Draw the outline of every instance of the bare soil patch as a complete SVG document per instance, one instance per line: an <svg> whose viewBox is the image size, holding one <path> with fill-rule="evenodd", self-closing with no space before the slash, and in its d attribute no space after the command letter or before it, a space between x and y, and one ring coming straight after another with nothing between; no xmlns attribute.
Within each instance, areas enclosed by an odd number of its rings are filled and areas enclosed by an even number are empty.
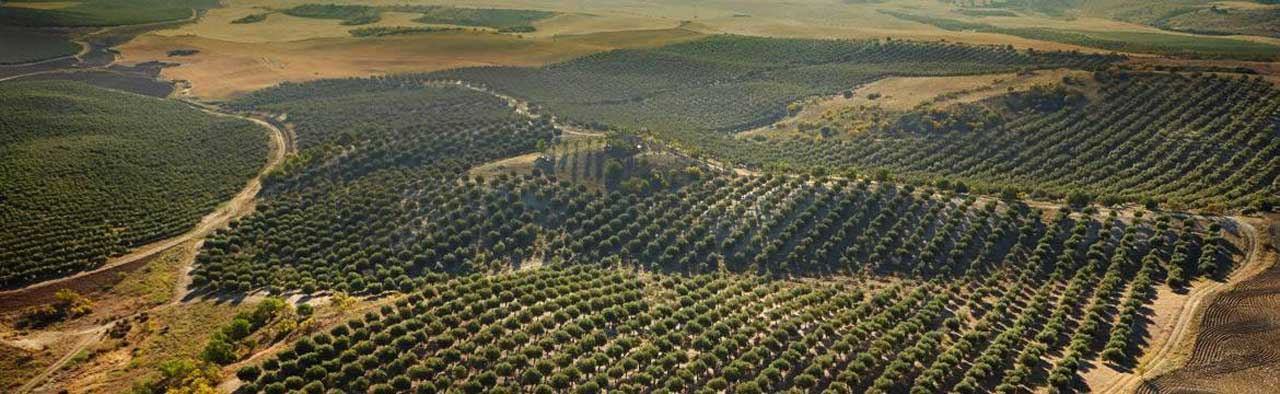
<svg viewBox="0 0 1280 394"><path fill-rule="evenodd" d="M1256 226L1260 245L1255 256L1262 272L1234 284L1229 291L1219 294L1210 301L1196 328L1195 343L1184 366L1143 383L1136 391L1142 394L1225 392L1253 394L1272 393L1280 383L1280 348L1275 345L1280 342L1280 269L1277 265L1276 239L1280 239L1280 215L1272 215L1266 222Z"/></svg>
<svg viewBox="0 0 1280 394"><path fill-rule="evenodd" d="M633 40L627 39L628 33L609 33L607 38L577 37L566 39L544 38L523 38L511 35L485 32L459 31L372 38L328 38L286 42L243 43L193 36L171 36L149 35L140 37L122 47L122 61L133 64L156 60L170 61L181 65L163 69L162 78L190 82L190 95L208 99L222 99L282 82L414 72L425 72L466 66L540 66L615 48L609 45L651 46L689 37L694 33L680 32L667 33L646 31L636 33ZM180 48L200 50L196 55L170 59L166 52Z"/></svg>
<svg viewBox="0 0 1280 394"><path fill-rule="evenodd" d="M848 98L841 94L812 98L799 103L802 107L799 112L774 124L738 134L738 138L753 138L760 136L777 139L811 136L813 130L823 126L831 127L836 135L848 135L862 132L881 119L893 114L923 108L943 109L957 104L972 103L1014 91L1024 91L1038 85L1051 85L1061 83L1066 76L1082 82L1082 91L1089 96L1096 96L1096 89L1088 72L1078 70L1056 69L1030 72L959 76L929 77L891 77L857 87Z"/></svg>

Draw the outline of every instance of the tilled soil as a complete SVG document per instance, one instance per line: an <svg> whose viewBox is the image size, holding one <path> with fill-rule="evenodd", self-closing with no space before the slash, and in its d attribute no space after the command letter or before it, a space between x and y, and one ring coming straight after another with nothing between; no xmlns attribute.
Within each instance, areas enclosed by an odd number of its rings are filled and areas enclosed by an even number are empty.
<svg viewBox="0 0 1280 394"><path fill-rule="evenodd" d="M1214 299L1206 309L1191 357L1185 366L1144 383L1137 390L1137 394L1184 394L1217 393L1272 394L1280 391L1280 266L1276 265L1277 256L1275 240L1280 239L1280 224L1273 215L1267 231L1259 231L1260 241L1265 243L1263 259L1269 268L1256 276L1240 283Z"/></svg>

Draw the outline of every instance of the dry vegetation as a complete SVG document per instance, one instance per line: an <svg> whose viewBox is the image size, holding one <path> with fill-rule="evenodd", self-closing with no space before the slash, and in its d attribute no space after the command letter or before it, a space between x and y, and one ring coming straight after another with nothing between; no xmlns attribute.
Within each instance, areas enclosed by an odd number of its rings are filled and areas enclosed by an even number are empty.
<svg viewBox="0 0 1280 394"><path fill-rule="evenodd" d="M685 30L668 30L627 33L601 33L603 37L583 35L562 39L528 38L486 32L456 31L414 35L367 38L320 38L287 42L235 42L202 37L149 35L140 37L121 48L125 62L138 63L156 60L179 63L178 67L165 68L161 75L166 79L190 81L192 87L189 94L200 98L219 99L284 82L437 70L460 67L494 65L535 66L558 62L619 47L646 47L687 40L698 35ZM170 59L168 51L182 48L200 50L196 55Z"/></svg>
<svg viewBox="0 0 1280 394"><path fill-rule="evenodd" d="M81 294L90 301L92 310L86 315L56 323L40 330L14 330L9 328L23 312L49 301L33 293L9 297L29 304L25 306L7 305L0 329L0 348L7 349L0 353L0 376L0 389L11 390L43 372L69 354L73 355L67 365L50 371L53 384L84 389L88 392L119 392L129 387L127 368L120 362L122 354L128 355L129 338L104 333L125 333L133 323L138 321L139 312L163 305L171 300L181 265L195 252L189 245L173 248L141 263L98 275L100 279L75 281L79 286L64 287ZM198 313L181 317L200 325ZM96 391L91 389L99 386L114 387L114 390ZM97 374L107 369L117 371L108 376ZM190 333L174 332L174 336L180 338ZM184 313L198 309L174 308ZM123 383L112 386L112 381L122 379Z"/></svg>
<svg viewBox="0 0 1280 394"><path fill-rule="evenodd" d="M844 94L812 98L796 104L799 109L795 114L773 124L738 134L739 139L817 137L817 130L823 126L834 128L837 135L864 133L877 124L877 119L886 121L898 114L911 110L930 109L944 110L954 105L977 102L1011 92L1028 90L1035 86L1046 86L1058 84L1065 78L1089 82L1089 73L1079 70L1056 69L1025 72L982 75L924 77L891 77L862 85ZM1084 89L1087 94L1093 95L1093 89Z"/></svg>
<svg viewBox="0 0 1280 394"><path fill-rule="evenodd" d="M394 37L353 39L339 20L307 19L271 12L263 22L236 25L230 22L271 9L283 9L306 1L228 1L223 8L209 10L197 23L145 35L121 47L124 63L133 64L156 60L181 64L163 71L164 78L191 82L193 97L221 99L281 82L420 71L483 65L532 66L558 62L609 49L659 46L717 33L794 37L862 39L890 36L918 40L943 40L985 44L1006 44L1050 50L1100 51L1075 46L987 33L950 32L922 24L901 21L876 12L874 7L858 4L843 4L834 8L813 0L797 5L777 3L715 3L692 6L680 1L665 1L633 7L604 1L585 1L573 6L551 1L488 1L442 2L447 5L544 10L563 13L534 24L538 31L525 35L454 32ZM361 27L414 27L413 14L385 12L379 22ZM200 49L196 56L171 58L167 52L176 49ZM404 1L334 1L341 4L394 5ZM937 7L935 2L911 0L906 5Z"/></svg>

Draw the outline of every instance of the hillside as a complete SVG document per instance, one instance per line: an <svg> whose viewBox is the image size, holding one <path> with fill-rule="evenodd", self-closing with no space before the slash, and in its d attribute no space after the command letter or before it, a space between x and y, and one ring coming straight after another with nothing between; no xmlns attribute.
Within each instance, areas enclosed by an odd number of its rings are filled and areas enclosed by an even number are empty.
<svg viewBox="0 0 1280 394"><path fill-rule="evenodd" d="M1004 190L1040 198L1063 198L1075 192L1107 203L1150 200L1180 208L1222 209L1264 204L1274 197L1278 177L1275 152L1280 141L1267 131L1275 125L1278 91L1270 84L1247 75L1186 74L1175 76L1109 70L1091 75L1101 92L1097 99L1067 105L1061 100L1072 91L1040 94L1044 104L1021 104L996 122L982 122L963 110L927 114L929 127L861 134L842 139L792 139L764 142L732 138L729 133L769 124L797 110L793 103L805 97L833 95L865 83L892 76L973 74L1060 67L1097 71L1120 59L1103 56L891 41L870 43L718 37L651 50L613 52L540 68L477 68L430 74L421 78L466 81L526 99L550 112L598 128L619 128L651 133L665 141L696 150L723 161L760 169L794 169L832 174L886 172L897 178L925 185L948 178L994 194ZM1057 83L1069 89L1086 81ZM756 62L734 62L749 56ZM762 59L788 59L772 64ZM1183 187L1197 181L1204 187Z"/></svg>
<svg viewBox="0 0 1280 394"><path fill-rule="evenodd" d="M1277 365L1280 215L1280 39L1274 33L1276 1L1217 0L704 0L0 0L0 392L20 394L395 394L425 393L848 394L1271 394Z"/></svg>
<svg viewBox="0 0 1280 394"><path fill-rule="evenodd" d="M304 339L241 375L243 393L294 389L391 392L419 388L464 390L630 390L657 386L679 391L706 387L758 392L830 386L875 391L910 390L1009 391L1018 385L1064 387L1078 383L1076 372L1084 363L1132 364L1141 354L1139 311L1162 281L1176 288L1230 271L1234 247L1220 238L1221 223L1187 217L1131 218L1103 215L1041 212L1014 201L1002 203L870 182L779 176L733 176L695 168L679 173L630 174L624 165L615 182L641 180L640 186L599 193L539 171L481 180L457 172L488 155L445 146L491 146L512 156L546 145L565 133L539 119L522 121L504 101L454 85L429 85L413 79L380 78L288 85L250 95L235 105L288 113L305 148L270 184L260 211L206 243L193 273L196 285L229 291L408 293L399 304ZM599 157L562 156L573 168L634 160L619 148ZM450 144L460 126L485 143ZM445 329L438 321L468 325L466 329ZM755 314L772 317L758 324L745 324ZM397 103L370 111L367 102Z"/></svg>
<svg viewBox="0 0 1280 394"><path fill-rule="evenodd" d="M0 237L0 287L19 286L96 267L138 245L180 233L194 225L204 215L239 190L266 160L267 140L261 129L251 123L208 115L181 104L131 94L104 90L76 82L2 82L0 129L0 224L7 229Z"/></svg>

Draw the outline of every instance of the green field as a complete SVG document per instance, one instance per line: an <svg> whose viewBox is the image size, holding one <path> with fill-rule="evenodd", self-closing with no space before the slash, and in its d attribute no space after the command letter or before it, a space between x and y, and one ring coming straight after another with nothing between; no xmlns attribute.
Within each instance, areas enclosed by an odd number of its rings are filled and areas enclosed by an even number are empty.
<svg viewBox="0 0 1280 394"><path fill-rule="evenodd" d="M343 25L360 25L378 22L381 18L379 9L370 6L356 5L312 4L306 4L283 10L284 14L298 17L320 19L332 19L341 20Z"/></svg>
<svg viewBox="0 0 1280 394"><path fill-rule="evenodd" d="M0 65L25 63L73 55L81 51L81 46L69 40L63 35L32 31L28 31L12 29L0 29Z"/></svg>
<svg viewBox="0 0 1280 394"><path fill-rule="evenodd" d="M539 103L557 114L584 124L664 131L742 130L767 124L786 115L788 104L804 97L836 93L873 80L889 76L975 74L1008 72L1026 69L1064 67L1095 68L1120 59L1115 57L1049 52L1032 53L1001 47L903 41L870 41L775 39L723 35L654 49L613 51L541 68L485 67L430 73L427 78L468 80Z"/></svg>
<svg viewBox="0 0 1280 394"><path fill-rule="evenodd" d="M1051 28L1014 28L893 11L881 10L880 12L900 19L927 24L949 31L968 31L1004 34L1030 39L1055 42L1124 52L1145 53L1208 59L1223 59L1268 61L1280 58L1280 46L1250 41L1225 38L1143 32L1074 30Z"/></svg>
<svg viewBox="0 0 1280 394"><path fill-rule="evenodd" d="M361 28L349 30L349 33L354 37L380 37L402 35L431 33L457 31L460 28L436 27L374 27L372 28Z"/></svg>
<svg viewBox="0 0 1280 394"><path fill-rule="evenodd" d="M551 17L554 13L542 11L491 9L482 9L451 7L436 7L422 8L408 7L404 11L418 11L423 13L422 17L414 20L421 23L487 27L503 30L514 30L518 29L532 31L531 23Z"/></svg>
<svg viewBox="0 0 1280 394"><path fill-rule="evenodd" d="M182 20L194 16L197 9L204 9L218 6L218 0L83 0L66 8L54 9L42 9L11 7L0 7L0 25L44 27L75 27L132 25Z"/></svg>
<svg viewBox="0 0 1280 394"><path fill-rule="evenodd" d="M0 249L0 287L10 287L90 269L138 245L186 231L205 214L237 192L266 160L267 140L262 129L248 122L211 116L177 103L126 93L103 90L79 83L60 81L33 82L4 82L0 89L0 197Z"/></svg>
<svg viewBox="0 0 1280 394"><path fill-rule="evenodd" d="M1214 35L1242 34L1275 37L1280 37L1280 8L1238 6L1228 3L1209 0L1128 1L1120 0L1093 1L1084 9L1088 14L1128 22L1144 24L1168 30ZM1254 2L1258 4L1278 4L1274 1L1265 0Z"/></svg>

